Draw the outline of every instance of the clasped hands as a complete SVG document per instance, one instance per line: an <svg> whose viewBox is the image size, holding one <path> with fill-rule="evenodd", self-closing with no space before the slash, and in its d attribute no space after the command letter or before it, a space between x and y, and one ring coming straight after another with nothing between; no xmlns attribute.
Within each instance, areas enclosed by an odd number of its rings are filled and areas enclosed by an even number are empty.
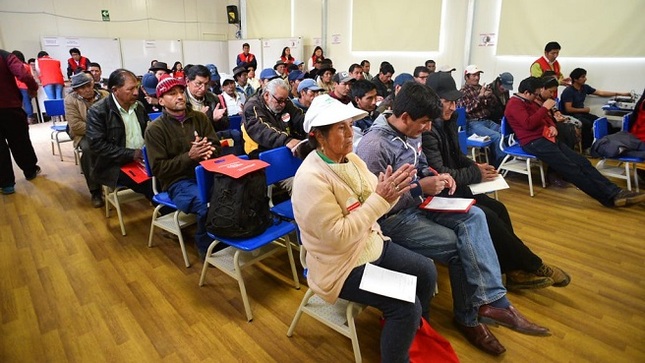
<svg viewBox="0 0 645 363"><path fill-rule="evenodd" d="M215 148L209 140L205 137L200 137L195 130L195 140L190 144L192 144L191 148L188 153L189 158L193 160L206 160L210 158L215 150Z"/></svg>

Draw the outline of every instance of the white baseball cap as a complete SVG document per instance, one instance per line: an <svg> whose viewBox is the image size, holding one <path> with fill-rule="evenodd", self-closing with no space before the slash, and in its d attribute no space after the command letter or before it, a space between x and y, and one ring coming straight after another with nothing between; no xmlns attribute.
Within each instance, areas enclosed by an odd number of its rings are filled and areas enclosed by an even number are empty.
<svg viewBox="0 0 645 363"><path fill-rule="evenodd" d="M330 125L349 119L355 121L365 117L368 113L355 107L351 104L346 105L337 100L330 97L328 94L316 96L306 113L303 127L305 132L309 133L312 128L321 126Z"/></svg>
<svg viewBox="0 0 645 363"><path fill-rule="evenodd" d="M479 69L477 65L470 65L466 67L464 73L465 75L470 74L483 73L483 71Z"/></svg>

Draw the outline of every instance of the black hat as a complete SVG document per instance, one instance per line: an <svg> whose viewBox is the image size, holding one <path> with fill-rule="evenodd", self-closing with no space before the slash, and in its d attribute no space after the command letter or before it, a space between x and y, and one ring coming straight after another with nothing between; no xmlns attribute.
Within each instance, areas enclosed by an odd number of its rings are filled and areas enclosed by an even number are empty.
<svg viewBox="0 0 645 363"><path fill-rule="evenodd" d="M456 85L451 73L447 72L435 72L428 77L426 81L426 85L433 89L437 94L441 98L445 99L449 101L455 101L461 98L464 95L458 89L457 91Z"/></svg>
<svg viewBox="0 0 645 363"><path fill-rule="evenodd" d="M287 64L281 60L278 60L273 67L274 70L277 70L277 68L279 65L283 65L283 66Z"/></svg>
<svg viewBox="0 0 645 363"><path fill-rule="evenodd" d="M235 67L232 71L234 77L238 75L247 72L248 74L248 72L247 68L243 65Z"/></svg>
<svg viewBox="0 0 645 363"><path fill-rule="evenodd" d="M155 72L159 70L162 70L169 74L172 72L170 71L172 70L168 69L167 63L163 62L154 62L150 68L149 67L149 71Z"/></svg>

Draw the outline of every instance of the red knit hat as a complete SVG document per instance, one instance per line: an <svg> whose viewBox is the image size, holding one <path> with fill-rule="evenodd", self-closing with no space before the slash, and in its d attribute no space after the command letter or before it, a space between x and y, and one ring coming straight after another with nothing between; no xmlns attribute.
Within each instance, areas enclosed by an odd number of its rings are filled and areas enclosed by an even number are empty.
<svg viewBox="0 0 645 363"><path fill-rule="evenodd" d="M183 79L176 78L170 77L172 76L165 74L167 75L162 75L156 87L156 94L159 99L166 93L172 89L173 87L178 86L182 87L184 90L186 86Z"/></svg>

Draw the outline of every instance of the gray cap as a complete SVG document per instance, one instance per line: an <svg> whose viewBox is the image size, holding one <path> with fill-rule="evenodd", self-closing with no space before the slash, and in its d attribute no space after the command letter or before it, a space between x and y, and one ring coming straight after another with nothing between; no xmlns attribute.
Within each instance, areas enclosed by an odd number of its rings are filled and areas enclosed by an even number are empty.
<svg viewBox="0 0 645 363"><path fill-rule="evenodd" d="M92 76L84 72L83 72L76 74L71 77L71 85L72 89L80 88L81 87L91 82L92 80Z"/></svg>

